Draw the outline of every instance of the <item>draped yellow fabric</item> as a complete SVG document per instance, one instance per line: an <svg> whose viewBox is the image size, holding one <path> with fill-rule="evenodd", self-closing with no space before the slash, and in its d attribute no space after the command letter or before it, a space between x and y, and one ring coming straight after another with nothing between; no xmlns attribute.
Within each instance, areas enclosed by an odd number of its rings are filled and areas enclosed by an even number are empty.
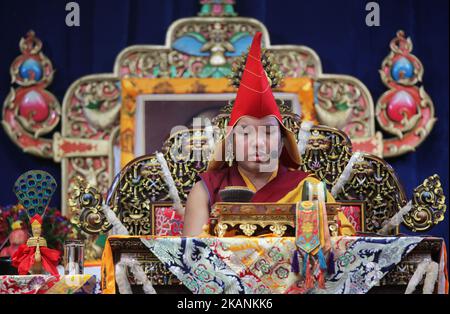
<svg viewBox="0 0 450 314"><path fill-rule="evenodd" d="M116 294L115 281L115 269L112 251L109 240L110 236L106 241L102 256L101 273L101 282L102 294ZM118 238L131 238L127 235L115 235L111 237ZM138 237L140 236L135 236Z"/></svg>
<svg viewBox="0 0 450 314"><path fill-rule="evenodd" d="M248 188L254 192L256 192L256 188L247 176L241 171L239 167L237 168L244 181ZM269 182L277 176L278 168L274 171L269 178L267 182Z"/></svg>

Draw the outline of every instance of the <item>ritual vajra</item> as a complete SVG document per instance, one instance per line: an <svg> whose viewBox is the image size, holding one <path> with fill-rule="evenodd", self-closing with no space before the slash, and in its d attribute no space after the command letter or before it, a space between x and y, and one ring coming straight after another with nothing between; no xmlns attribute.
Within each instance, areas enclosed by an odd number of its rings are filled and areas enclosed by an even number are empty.
<svg viewBox="0 0 450 314"><path fill-rule="evenodd" d="M16 155L4 162L3 185L16 164L31 165L38 157L50 160L15 173L1 195L13 205L0 206L0 294L369 294L448 294L447 254L448 228L444 190L448 188L448 166L421 164L430 151L441 152L437 136L429 136L433 128L448 126L445 116L436 120L433 102L422 82L424 66L412 52L412 40L402 30L390 35L390 44L383 43L385 57L377 74L388 89L376 101L362 81L348 74L323 74L320 57L312 48L302 45L271 45L268 28L256 19L237 16L233 0L202 0L199 16L177 20L168 28L165 46L141 45L124 47L115 60L113 74L90 74L74 80L61 99L50 92L55 71L42 42L32 30L20 39L20 54L11 62L9 94L5 96L2 120L7 151ZM179 306L190 308L210 302L183 300ZM45 33L48 46L60 45ZM424 43L423 32L416 32L418 43ZM334 62L330 53L326 58L328 64ZM359 56L355 68L367 56ZM448 147L443 158L448 164Z"/></svg>

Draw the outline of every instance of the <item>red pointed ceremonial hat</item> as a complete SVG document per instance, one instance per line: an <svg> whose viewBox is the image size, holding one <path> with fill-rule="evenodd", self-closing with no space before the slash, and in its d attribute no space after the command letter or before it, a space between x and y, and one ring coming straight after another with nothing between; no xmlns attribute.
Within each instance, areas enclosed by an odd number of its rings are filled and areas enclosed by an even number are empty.
<svg viewBox="0 0 450 314"><path fill-rule="evenodd" d="M230 135L233 128L242 117L248 116L260 119L264 117L271 116L275 117L278 121L284 137L284 145L280 160L286 167L298 168L300 164L300 158L295 137L293 133L283 125L282 117L272 92L270 85L271 85L261 62L261 32L257 32L254 37L248 54L247 59L231 114L226 137ZM222 168L225 163L223 154L225 145L225 139L218 143L212 159L208 165L208 170L213 170Z"/></svg>
<svg viewBox="0 0 450 314"><path fill-rule="evenodd" d="M272 115L282 124L282 118L276 102L271 90L269 81L267 77L261 62L261 33L257 32L252 42L248 55L247 60L240 84L238 92L232 109L230 121L228 125L233 127L240 118L244 116L249 116L257 118L261 118Z"/></svg>

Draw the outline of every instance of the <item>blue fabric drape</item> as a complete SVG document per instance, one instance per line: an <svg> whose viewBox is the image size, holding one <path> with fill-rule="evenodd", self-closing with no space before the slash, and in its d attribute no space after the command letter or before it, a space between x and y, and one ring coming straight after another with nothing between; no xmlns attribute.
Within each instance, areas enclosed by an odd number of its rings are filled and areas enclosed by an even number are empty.
<svg viewBox="0 0 450 314"><path fill-rule="evenodd" d="M414 188L428 176L437 172L441 177L445 193L449 197L448 170L448 121L449 109L448 84L449 80L448 63L448 0L423 1L403 0L394 1L378 0L381 11L381 27L367 27L365 23L365 6L368 1L356 0L333 1L273 0L237 0L235 8L239 15L256 18L265 24L270 34L272 44L301 44L313 48L322 59L324 73L340 73L355 76L369 88L375 101L386 90L379 77L378 70L384 57L389 53L389 42L399 29L403 29L415 44L413 52L422 62L425 69L423 83L426 90L433 100L438 120L431 134L416 152L389 160L400 178L409 198ZM159 1L137 0L78 0L81 10L81 27L68 28L65 24L65 4L70 1L57 0L16 0L12 1L0 1L0 100L4 100L10 88L9 66L19 53L18 40L32 28L43 41L45 54L51 59L56 70L54 81L49 88L61 102L65 92L72 82L82 76L95 73L112 72L115 57L124 47L135 44L164 44L166 31L170 24L177 19L196 15L199 10L198 0L171 0ZM48 171L60 182L60 165L21 152L9 139L4 131L0 129L0 165L2 173L0 183L0 204L5 205L17 202L11 189L17 177L29 169L37 168ZM448 238L448 214L445 222L431 230L431 234ZM53 206L60 206L60 195L54 195Z"/></svg>

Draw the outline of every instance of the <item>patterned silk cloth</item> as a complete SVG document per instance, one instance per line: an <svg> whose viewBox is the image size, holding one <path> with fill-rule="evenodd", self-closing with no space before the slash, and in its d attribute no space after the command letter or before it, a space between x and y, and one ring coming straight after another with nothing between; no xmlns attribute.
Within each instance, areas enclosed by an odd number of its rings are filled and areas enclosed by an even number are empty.
<svg viewBox="0 0 450 314"><path fill-rule="evenodd" d="M7 275L3 276L0 276L0 294L92 294L96 293L96 277L92 275L67 275L63 276L57 275L58 276L48 275Z"/></svg>
<svg viewBox="0 0 450 314"><path fill-rule="evenodd" d="M250 293L254 294L285 293L294 285L301 288L303 279L301 275L291 271L291 259L296 248L294 237L228 237L223 238L211 237L170 237L148 236L111 236L108 240L115 238L139 238L152 253L191 291L198 294L226 293L233 294ZM331 239L334 256L334 273L326 275L325 289L314 288L305 290L304 293L365 294L373 287L425 238L404 236L396 237L339 236ZM111 248L107 242L102 261L103 275L102 282L106 281L104 293L114 293L115 279ZM448 281L446 259L445 242L442 240L441 261L438 282L438 292L448 293Z"/></svg>
<svg viewBox="0 0 450 314"><path fill-rule="evenodd" d="M249 238L239 237L225 238L141 237L141 241L147 246L156 257L194 293L285 293L294 283L301 286L302 276L291 271L291 262L293 253L295 249L295 238L285 237ZM373 287L407 255L424 238L420 237L369 237L344 236L331 238L334 255L334 273L327 276L325 285L325 289L314 288L305 292L309 293L358 294L365 294ZM447 268L445 264L440 269L438 281L439 292L447 292L448 288ZM441 261L445 263L445 242L442 241L442 255Z"/></svg>

